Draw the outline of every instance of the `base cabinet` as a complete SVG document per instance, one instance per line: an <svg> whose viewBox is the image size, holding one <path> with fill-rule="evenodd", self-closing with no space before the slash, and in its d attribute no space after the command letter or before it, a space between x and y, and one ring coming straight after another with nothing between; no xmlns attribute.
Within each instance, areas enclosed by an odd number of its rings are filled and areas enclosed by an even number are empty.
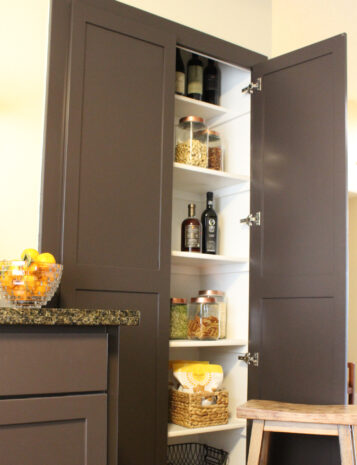
<svg viewBox="0 0 357 465"><path fill-rule="evenodd" d="M6 465L107 465L107 433L107 394L94 394L92 395L77 395L61 397L32 398L20 399L8 399L0 401L0 464Z"/></svg>

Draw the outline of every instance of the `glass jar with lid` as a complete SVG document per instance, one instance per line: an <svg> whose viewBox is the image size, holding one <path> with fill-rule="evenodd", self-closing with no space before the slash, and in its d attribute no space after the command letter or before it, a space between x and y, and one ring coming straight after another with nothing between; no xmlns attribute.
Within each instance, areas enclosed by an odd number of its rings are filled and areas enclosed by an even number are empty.
<svg viewBox="0 0 357 465"><path fill-rule="evenodd" d="M199 297L212 297L216 300L219 310L220 339L226 338L227 330L227 312L226 297L225 292L217 290L199 290Z"/></svg>
<svg viewBox="0 0 357 465"><path fill-rule="evenodd" d="M191 301L188 307L188 339L209 340L216 340L220 338L219 309L215 298L211 297L196 297L191 299Z"/></svg>
<svg viewBox="0 0 357 465"><path fill-rule="evenodd" d="M210 129L207 130L208 146L208 168L216 170L223 171L223 163L224 151L222 142L220 134L216 131Z"/></svg>
<svg viewBox="0 0 357 465"><path fill-rule="evenodd" d="M202 132L207 128L202 117L194 116L187 116L180 119L176 131L175 162L182 163L198 167L207 168L208 166L208 158L207 135Z"/></svg>
<svg viewBox="0 0 357 465"><path fill-rule="evenodd" d="M187 301L185 298L170 298L170 339L187 339L188 324Z"/></svg>

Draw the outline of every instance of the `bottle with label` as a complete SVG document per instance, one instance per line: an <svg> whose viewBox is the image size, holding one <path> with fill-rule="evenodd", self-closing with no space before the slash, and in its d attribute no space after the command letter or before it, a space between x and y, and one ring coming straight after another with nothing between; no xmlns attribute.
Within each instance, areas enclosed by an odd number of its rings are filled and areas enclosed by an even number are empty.
<svg viewBox="0 0 357 465"><path fill-rule="evenodd" d="M201 218L202 226L202 252L209 254L217 254L217 240L218 222L218 218L216 213L213 208L213 192L207 192L207 206L203 213Z"/></svg>
<svg viewBox="0 0 357 465"><path fill-rule="evenodd" d="M204 70L203 87L203 100L209 103L218 105L220 97L220 73L218 68L215 62L210 58L207 65Z"/></svg>
<svg viewBox="0 0 357 465"><path fill-rule="evenodd" d="M188 217L182 222L181 229L181 250L188 252L201 252L201 222L195 216L196 204L188 204Z"/></svg>
<svg viewBox="0 0 357 465"><path fill-rule="evenodd" d="M188 64L187 73L188 77L187 82L187 93L188 97L199 100L202 100L203 86L203 66L202 62L196 54L192 54L192 58L189 60Z"/></svg>
<svg viewBox="0 0 357 465"><path fill-rule="evenodd" d="M180 50L177 47L176 52L176 85L175 90L176 94L183 95L185 95L185 69Z"/></svg>

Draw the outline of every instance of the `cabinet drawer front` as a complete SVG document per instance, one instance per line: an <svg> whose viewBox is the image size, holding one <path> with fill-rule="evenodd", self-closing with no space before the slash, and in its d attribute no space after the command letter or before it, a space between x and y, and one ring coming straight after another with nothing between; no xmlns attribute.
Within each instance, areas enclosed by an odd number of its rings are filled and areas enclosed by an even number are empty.
<svg viewBox="0 0 357 465"><path fill-rule="evenodd" d="M0 396L43 394L78 392L105 391L107 387L107 335L103 333L63 333L50 331L42 333L0 333Z"/></svg>

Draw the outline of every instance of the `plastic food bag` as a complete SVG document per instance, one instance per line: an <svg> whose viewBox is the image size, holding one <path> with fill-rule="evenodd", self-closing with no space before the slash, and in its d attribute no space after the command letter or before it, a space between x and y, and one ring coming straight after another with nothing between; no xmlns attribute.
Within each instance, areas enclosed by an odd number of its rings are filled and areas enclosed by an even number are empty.
<svg viewBox="0 0 357 465"><path fill-rule="evenodd" d="M213 393L221 387L223 380L223 368L219 365L213 365L200 362L199 363L181 364L182 363L173 364L173 374L180 384L181 388L180 388L183 392L192 393L196 393L200 392L205 393Z"/></svg>

